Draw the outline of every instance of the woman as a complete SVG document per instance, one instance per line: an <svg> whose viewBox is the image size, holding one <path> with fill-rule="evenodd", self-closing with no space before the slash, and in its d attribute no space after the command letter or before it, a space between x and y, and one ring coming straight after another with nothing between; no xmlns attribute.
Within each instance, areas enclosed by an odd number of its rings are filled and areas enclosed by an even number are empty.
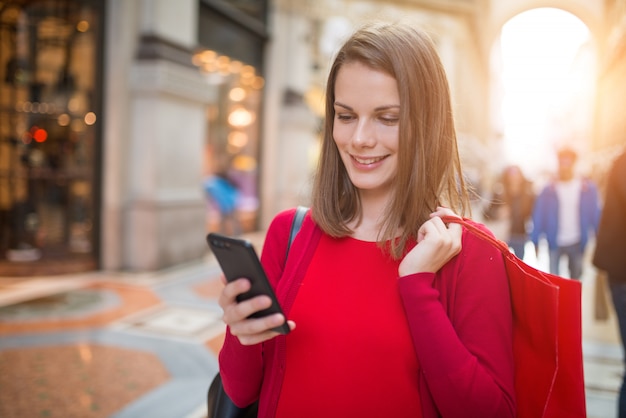
<svg viewBox="0 0 626 418"><path fill-rule="evenodd" d="M236 296L250 288L245 278L226 285L219 299L228 331L220 355L220 369L225 390L236 404L243 406L259 399L259 417L513 417L515 410L512 343L512 319L508 286L501 254L454 223L445 224L440 216L455 214L443 204L463 214L468 204L458 156L447 79L432 43L425 34L408 25L376 23L360 28L341 48L331 68L326 91L326 119L320 160L313 188L312 207L286 258L287 239L294 209L277 214L268 230L261 260L274 287L292 331L284 336L270 330L286 320L281 314L257 319L245 319L252 313L269 306L269 298L260 297L236 304Z"/></svg>
<svg viewBox="0 0 626 418"><path fill-rule="evenodd" d="M495 218L501 217L507 221L507 232L506 241L517 257L523 260L525 256L525 246L529 239L528 228L532 213L535 198L533 190L532 182L525 177L520 167L516 165L510 165L503 170L501 180L496 184L494 196L490 207L488 213L496 213Z"/></svg>

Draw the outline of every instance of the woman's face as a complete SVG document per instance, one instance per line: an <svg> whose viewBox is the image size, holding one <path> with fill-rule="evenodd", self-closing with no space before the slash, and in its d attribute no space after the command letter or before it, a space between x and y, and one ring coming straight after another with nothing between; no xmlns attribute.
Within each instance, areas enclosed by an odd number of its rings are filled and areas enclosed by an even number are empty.
<svg viewBox="0 0 626 418"><path fill-rule="evenodd" d="M364 197L368 195L387 197L391 189L391 185L397 171L398 162L400 98L396 80L386 73L374 70L358 62L346 63L339 69L335 84L335 92L333 137L351 181Z"/></svg>

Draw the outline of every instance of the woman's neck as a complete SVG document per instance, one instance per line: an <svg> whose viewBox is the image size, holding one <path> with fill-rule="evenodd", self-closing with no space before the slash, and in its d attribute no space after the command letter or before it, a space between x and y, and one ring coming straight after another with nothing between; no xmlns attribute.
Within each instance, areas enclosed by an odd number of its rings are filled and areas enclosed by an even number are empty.
<svg viewBox="0 0 626 418"><path fill-rule="evenodd" d="M364 241L377 241L379 237L381 227L387 206L388 198L383 199L372 196L361 195L361 206L362 214L361 221L357 226L355 220L349 225L353 232L352 237Z"/></svg>

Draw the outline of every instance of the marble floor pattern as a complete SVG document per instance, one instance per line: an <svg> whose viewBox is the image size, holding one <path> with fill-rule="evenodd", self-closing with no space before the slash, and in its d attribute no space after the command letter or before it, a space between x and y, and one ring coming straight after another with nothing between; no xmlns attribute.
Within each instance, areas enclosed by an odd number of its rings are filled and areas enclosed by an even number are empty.
<svg viewBox="0 0 626 418"><path fill-rule="evenodd" d="M206 390L217 370L217 353L223 341L224 327L216 298L221 288L218 265L209 260L155 274L145 275L95 273L74 276L25 279L0 278L0 418L44 417L83 418L92 417L129 417L198 418L205 417Z"/></svg>
<svg viewBox="0 0 626 418"><path fill-rule="evenodd" d="M164 418L206 418L205 403L207 389L218 368L217 356L224 337L224 327L216 298L221 288L219 267L210 255L203 260L160 272L139 274L98 272L65 276L22 278L0 278L0 418L44 417L81 418L132 418L141 417ZM616 334L615 319L611 313L608 319L598 321L593 318L591 306L593 295L594 271L587 267L587 276L583 278L583 326L588 418L616 418L615 405L622 372L622 353ZM258 250L262 236L250 236Z"/></svg>

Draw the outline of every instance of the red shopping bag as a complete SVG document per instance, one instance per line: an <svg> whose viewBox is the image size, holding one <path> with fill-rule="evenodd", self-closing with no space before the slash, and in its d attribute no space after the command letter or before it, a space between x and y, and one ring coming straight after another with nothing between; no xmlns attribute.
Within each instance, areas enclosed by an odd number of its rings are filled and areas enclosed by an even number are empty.
<svg viewBox="0 0 626 418"><path fill-rule="evenodd" d="M586 418L586 406L583 367L582 340L581 296L582 288L580 282L543 272L526 264L509 251L507 244L499 240L467 221L452 217L444 217L445 222L458 222L472 233L497 247L503 255L510 286L514 326L513 344L515 360L515 383L518 418Z"/></svg>

